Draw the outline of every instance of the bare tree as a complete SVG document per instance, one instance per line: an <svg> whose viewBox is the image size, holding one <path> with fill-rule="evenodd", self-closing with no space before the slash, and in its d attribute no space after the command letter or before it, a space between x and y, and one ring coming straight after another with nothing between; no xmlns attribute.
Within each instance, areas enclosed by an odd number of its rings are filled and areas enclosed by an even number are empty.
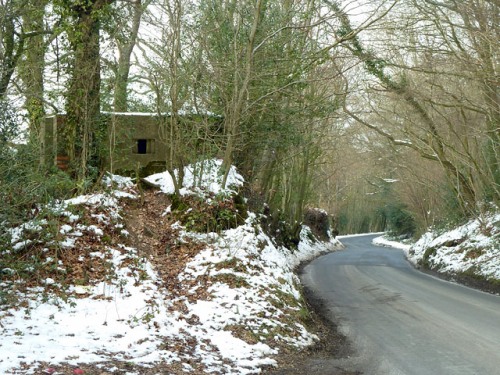
<svg viewBox="0 0 500 375"><path fill-rule="evenodd" d="M162 140L167 144L167 153L165 157L167 169L172 176L177 194L182 186L185 165L192 160L191 156L195 151L192 146L196 136L190 129L191 122L189 118L192 114L189 109L185 108L193 78L188 72L191 68L190 60L192 51L186 48L190 23L188 19L189 6L180 0L165 0L154 3L147 15L147 23L154 31L155 37L141 39L141 49L147 71L143 78L154 95L154 107L159 117Z"/></svg>
<svg viewBox="0 0 500 375"><path fill-rule="evenodd" d="M20 59L25 49L25 43L28 36L23 28L22 21L23 9L27 2L19 0L6 0L0 2L0 100L4 99L7 93L13 75Z"/></svg>
<svg viewBox="0 0 500 375"><path fill-rule="evenodd" d="M113 106L115 112L126 112L128 108L127 100L129 79L131 64L132 53L137 42L142 16L145 10L151 1L133 0L125 2L117 2L116 4L120 7L115 14L111 32L114 37L118 51L118 59L116 67L114 87Z"/></svg>
<svg viewBox="0 0 500 375"><path fill-rule="evenodd" d="M480 56L479 51L474 51L464 46L468 33L465 20L458 31L456 15L450 4L426 2L427 13L419 12L417 19L414 11L409 11L406 4L391 18L392 26L387 25L384 44L379 43L377 53L366 47L359 37L354 38L346 45L349 50L363 65L366 72L377 80L368 90L370 102L364 102L365 110L368 103L369 113L355 113L351 101L345 103L345 111L355 120L388 139L392 144L411 148L427 159L437 162L445 171L450 185L454 187L456 197L465 213L473 215L484 191L480 186L492 185L498 200L498 184L489 177L492 165L483 163L478 153L487 135L492 140L490 131L485 133L484 107L477 102L477 93L481 91L479 83L482 79L478 72L472 73L464 65L463 54ZM339 16L342 33L353 33L349 18L338 6L331 4ZM470 139L473 121L480 127L476 134L481 140L476 142ZM470 84L467 94L463 88L463 82ZM395 25L405 25L400 33ZM424 29L426 37L419 37ZM491 88L486 88L485 92L491 92ZM495 113L494 109L485 112ZM377 102L378 108L372 105Z"/></svg>

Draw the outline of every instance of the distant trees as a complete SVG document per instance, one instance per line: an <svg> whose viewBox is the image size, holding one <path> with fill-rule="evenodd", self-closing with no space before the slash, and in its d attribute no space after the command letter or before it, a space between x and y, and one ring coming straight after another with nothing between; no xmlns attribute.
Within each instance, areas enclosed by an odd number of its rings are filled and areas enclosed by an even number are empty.
<svg viewBox="0 0 500 375"><path fill-rule="evenodd" d="M350 83L351 89L344 107L349 116L386 139L395 147L409 148L425 159L436 162L440 166L449 185L452 189L458 206L465 215L474 215L484 198L498 203L500 197L498 174L499 167L498 118L499 110L498 83L495 75L498 68L498 5L488 1L438 2L427 0L401 4L392 11L369 46L358 37L343 45L363 66L368 77L357 86ZM349 18L337 7L342 33L353 33ZM415 175L416 181L422 176ZM354 90L362 94L353 94Z"/></svg>
<svg viewBox="0 0 500 375"><path fill-rule="evenodd" d="M168 145L168 151L164 158L167 169L173 177L176 193L181 188L184 175L184 167L196 157L197 127L190 118L191 114L203 123L202 116L198 117L192 101L190 91L192 91L197 68L193 62L193 54L192 45L189 41L192 36L192 26L189 17L193 16L189 5L179 0L163 0L154 2L147 13L145 19L151 31L141 42L141 48L144 73L141 78L152 98L152 107L159 116L159 124L163 141Z"/></svg>
<svg viewBox="0 0 500 375"><path fill-rule="evenodd" d="M45 115L44 100L44 76L46 41L51 32L44 23L45 7L48 1L44 0L25 1L19 0L9 0L1 2L0 9L0 100L9 101L15 96L22 93L27 114L27 119L30 129L30 137L34 142L37 158L41 158L41 149L38 142L41 128Z"/></svg>
<svg viewBox="0 0 500 375"><path fill-rule="evenodd" d="M36 140L39 138L41 129L45 116L44 93L44 81L45 57L47 46L46 40L51 31L46 29L44 21L46 12L45 8L49 0L34 0L25 3L22 15L23 30L30 35L26 40L24 44L25 48L24 57L20 62L19 75L22 81L23 88L23 92L25 96L25 106L28 113L31 130L31 137Z"/></svg>
<svg viewBox="0 0 500 375"><path fill-rule="evenodd" d="M293 223L300 223L304 206L311 197L314 166L321 151L321 136L328 131L329 121L324 119L336 110L332 102L334 95L329 91L319 75L327 75L327 69L318 67L331 57L322 48L319 38L322 29L331 18L331 14L321 14L321 2L315 1L300 2L278 1L257 2L253 1L233 2L204 1L202 5L201 22L203 33L200 40L204 58L208 65L212 87L210 103L224 115L224 158L226 167L234 162L243 170L256 194L269 204L276 215Z"/></svg>
<svg viewBox="0 0 500 375"><path fill-rule="evenodd" d="M45 8L47 0L24 1L20 0L7 0L1 2L0 7L0 100L5 100L17 73L21 76L24 86L22 90L26 97L26 106L31 120L30 123L35 133L39 132L41 111L43 112L43 74L45 45L43 37L51 32L46 29L44 23Z"/></svg>
<svg viewBox="0 0 500 375"><path fill-rule="evenodd" d="M416 47L427 52L427 56L420 59L418 77L435 77L430 83L424 99L427 105L432 106L434 112L446 120L447 130L455 140L450 148L460 168L467 176L476 195L476 202L486 198L492 200L498 204L500 200L500 153L500 97L498 79L500 44L499 38L500 32L500 4L492 1L470 1L442 3L427 0L422 3L414 2L414 6L422 15L422 19L431 21L434 43L444 43L443 47L439 49L416 42ZM430 72L420 72L425 66Z"/></svg>
<svg viewBox="0 0 500 375"><path fill-rule="evenodd" d="M331 20L332 14L322 16L320 2L311 0L304 3L273 1L224 1L202 0L196 8L175 0L154 2L145 21L155 29L156 38L148 37L140 41L140 47L143 52L145 73L142 80L153 96L156 110L171 113L165 125L165 137L170 145L170 153L166 156L168 170L178 169L193 157L189 145L193 137L202 142L203 154L221 157L224 161L225 181L230 164L237 164L246 176L252 189L276 211L280 211L283 219L300 222L304 206L311 196L314 166L321 152L322 135L328 133L329 120L325 118L339 109L338 104L333 106L334 96L322 80L332 76L327 68L319 66L330 56L323 51L318 38L321 27ZM181 110L185 113L213 113L220 117L221 129L199 121L198 125L189 124L189 115L180 120Z"/></svg>

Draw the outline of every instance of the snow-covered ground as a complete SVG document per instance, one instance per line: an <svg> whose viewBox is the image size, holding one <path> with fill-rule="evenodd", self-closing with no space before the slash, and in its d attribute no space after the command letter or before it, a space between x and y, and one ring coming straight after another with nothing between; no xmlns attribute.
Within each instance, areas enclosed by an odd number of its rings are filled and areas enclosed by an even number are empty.
<svg viewBox="0 0 500 375"><path fill-rule="evenodd" d="M373 245L388 247L397 248L405 251L406 255L408 252L411 246L410 244L406 244L398 241L391 240L387 238L383 235L377 237L372 240Z"/></svg>
<svg viewBox="0 0 500 375"><path fill-rule="evenodd" d="M0 312L0 374L39 374L40 368L62 374L57 367L64 363L77 367L92 363L99 364L106 373L118 371L114 364L125 363L138 364L144 367L173 364L184 373L258 374L262 365L274 365L279 343L303 348L316 340L296 318L303 307L294 268L301 262L341 246L337 239L327 243L311 242L307 227L302 230L300 246L295 251L276 247L258 225L256 215L250 214L244 225L220 233L198 234L180 231L179 242L197 240L204 244L199 252L187 261L184 270L172 277L181 292L173 293L164 287L164 281L154 263L134 248L126 245L128 232L124 225L122 208L124 199L135 199L137 195L131 180L115 176L108 178L109 192L74 198L50 208L64 222L58 226L57 235L40 248L39 260L51 265L55 277L45 277L36 285L20 288L24 280L16 275L16 269L1 269L0 273L10 276L0 283L0 289L13 293L17 305L4 305ZM0 256L14 256L30 246L44 243L39 236L50 223L44 218L12 229L12 247L0 250ZM83 277L78 283L63 286L60 275L83 274L87 272L104 275L97 283ZM204 188L219 191L217 169L205 173ZM162 191L171 191L169 175L151 176L151 181L162 186ZM234 169L229 177L233 187L243 182ZM109 241L111 231L123 239L123 243ZM169 215L165 207L157 208ZM188 189L194 185L188 178ZM128 375L140 373L132 369Z"/></svg>
<svg viewBox="0 0 500 375"><path fill-rule="evenodd" d="M480 219L473 220L450 231L439 233L427 232L409 251L408 256L409 260L416 264L426 261L428 266L441 272L452 273L469 273L489 279L500 280L500 213L486 215Z"/></svg>
<svg viewBox="0 0 500 375"><path fill-rule="evenodd" d="M417 266L423 266L442 273L452 274L465 274L486 279L492 281L500 281L500 213L489 213L478 219L474 219L463 225L447 231L441 232L430 231L426 233L415 243L411 245L388 240L382 236L374 239L374 243L381 246L390 246L403 249L411 262Z"/></svg>
<svg viewBox="0 0 500 375"><path fill-rule="evenodd" d="M218 172L222 166L222 160L218 159L212 159L199 162L188 166L184 169L183 188L179 190L181 194L191 194L202 188L217 194L224 190L229 191L243 185L244 181L243 177L239 174L234 166L231 166L226 183L227 187L222 189L221 182L221 178ZM160 187L163 192L172 195L175 191L173 180L169 172L162 172L147 177L146 180Z"/></svg>

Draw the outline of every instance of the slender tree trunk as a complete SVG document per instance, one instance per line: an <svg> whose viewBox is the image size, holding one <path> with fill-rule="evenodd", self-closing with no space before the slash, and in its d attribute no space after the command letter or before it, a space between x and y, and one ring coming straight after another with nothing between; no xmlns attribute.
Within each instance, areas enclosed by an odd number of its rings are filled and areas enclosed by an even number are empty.
<svg viewBox="0 0 500 375"><path fill-rule="evenodd" d="M2 46L0 46L0 100L4 99L16 67L24 50L25 36L23 32L16 29L16 16L12 13L16 13L13 9L9 9L12 5L8 4L2 6L2 14L0 14L0 22L4 23L0 27L0 35Z"/></svg>
<svg viewBox="0 0 500 375"><path fill-rule="evenodd" d="M128 85L131 63L131 56L136 43L139 29L143 12L143 5L140 0L133 0L131 4L132 8L132 23L129 38L126 40L117 39L117 45L119 54L117 71L115 80L114 97L114 108L115 112L126 112L128 109Z"/></svg>
<svg viewBox="0 0 500 375"><path fill-rule="evenodd" d="M261 20L263 1L257 0L253 16L253 22L246 48L244 72L243 78L241 85L237 84L239 80L238 77L241 74L235 65L234 77L235 83L233 99L226 121L226 128L227 140L222 167L223 173L222 187L226 187L229 170L233 162L233 153L235 149L237 133L241 117L252 74L254 58L254 49L257 31Z"/></svg>
<svg viewBox="0 0 500 375"><path fill-rule="evenodd" d="M45 7L48 1L46 0L33 0L30 5L30 10L23 15L23 27L27 33L34 33L26 41L25 58L20 65L19 74L23 82L26 97L25 106L29 116L30 135L30 139L40 147L40 163L44 163L42 145L43 140L40 137L40 132L45 120L45 114L43 98L44 92L44 84L45 52L46 48L44 40L44 23Z"/></svg>

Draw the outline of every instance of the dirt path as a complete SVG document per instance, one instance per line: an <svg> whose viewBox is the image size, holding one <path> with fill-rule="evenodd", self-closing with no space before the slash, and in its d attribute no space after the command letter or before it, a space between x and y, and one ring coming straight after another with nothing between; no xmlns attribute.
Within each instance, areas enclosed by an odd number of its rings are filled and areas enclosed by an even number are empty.
<svg viewBox="0 0 500 375"><path fill-rule="evenodd" d="M142 193L141 199L128 201L124 218L126 230L130 233L131 246L137 248L140 253L148 257L157 257L161 251L162 239L164 238L165 232L170 226L165 211L170 202L167 195L153 190L147 190Z"/></svg>

